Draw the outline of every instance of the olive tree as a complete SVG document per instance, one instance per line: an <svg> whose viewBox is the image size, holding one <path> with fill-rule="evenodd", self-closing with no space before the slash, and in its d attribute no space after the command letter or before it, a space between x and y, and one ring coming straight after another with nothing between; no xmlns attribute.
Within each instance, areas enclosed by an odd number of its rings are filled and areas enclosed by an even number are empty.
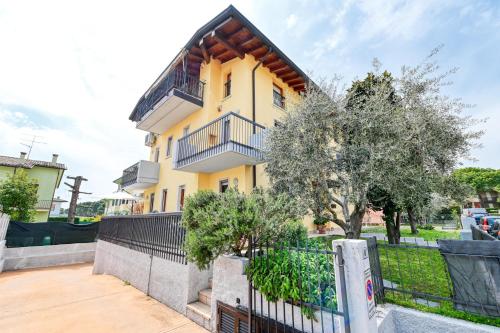
<svg viewBox="0 0 500 333"><path fill-rule="evenodd" d="M359 238L362 222L368 202L367 195L371 187L383 181L386 176L386 167L392 164L397 153L396 149L400 122L390 97L394 92L389 84L374 84L381 78L373 77L373 88L369 94L358 94L355 90L347 96L339 89L338 80L321 82L317 85L309 85L305 93L297 103L291 106L279 125L268 130L265 147L267 164L266 170L274 191L287 193L305 205L317 217L324 218L339 225L349 238ZM386 77L381 79L389 82L390 78Z"/></svg>

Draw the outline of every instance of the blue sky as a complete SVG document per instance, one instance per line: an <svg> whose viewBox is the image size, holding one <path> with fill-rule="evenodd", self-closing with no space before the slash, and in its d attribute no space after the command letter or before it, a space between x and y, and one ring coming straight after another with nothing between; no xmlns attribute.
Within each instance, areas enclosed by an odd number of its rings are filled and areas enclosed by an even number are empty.
<svg viewBox="0 0 500 333"><path fill-rule="evenodd" d="M84 175L89 179L83 190L95 193L90 196L81 196L83 200L92 200L115 189L112 180L120 176L122 170L140 159L147 158L147 149L143 145L144 132L137 130L128 117L137 100L197 29L230 4L226 1L82 1L78 2L56 1L0 1L0 147L0 155L15 155L25 148L19 143L31 135L40 135L45 143L34 147L32 158L49 159L52 153L59 153L61 161L69 167L65 175ZM344 1L263 1L232 1L234 5L305 71L313 72L313 76L342 76L346 85L356 78L361 78L370 70L373 58L378 58L385 68L397 75L402 65L417 65L436 45L445 44L437 59L443 70L459 66L459 72L453 76L454 85L446 88L444 92L476 106L466 112L477 118L488 118L488 123L478 126L486 131L480 143L483 147L472 152L477 162L465 161L465 165L500 168L500 1L410 1L388 0ZM57 194L68 197L67 189L62 185Z"/></svg>

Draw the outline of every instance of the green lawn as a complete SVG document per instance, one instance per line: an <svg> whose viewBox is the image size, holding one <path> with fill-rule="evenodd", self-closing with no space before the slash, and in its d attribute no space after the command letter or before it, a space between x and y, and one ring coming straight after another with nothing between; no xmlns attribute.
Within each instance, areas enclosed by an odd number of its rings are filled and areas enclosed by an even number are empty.
<svg viewBox="0 0 500 333"><path fill-rule="evenodd" d="M394 246L379 241L378 249L383 279L397 284L396 289L403 289L411 294L385 290L385 301L403 306L417 309L423 311L500 327L500 318L486 317L460 311L454 309L451 301L441 301L428 297L418 296L422 303L417 303L411 292L419 292L441 297L452 297L452 287L445 261L437 248ZM422 235L425 231L428 238L430 233L434 232L432 240L444 238L437 235L444 233L454 235L449 231L421 230ZM316 240L327 245L331 248L331 243L337 236L320 237ZM424 298L439 304L437 307L427 306Z"/></svg>
<svg viewBox="0 0 500 333"><path fill-rule="evenodd" d="M420 237L424 239L424 240L433 241L440 239L459 239L460 232L455 230L446 231L440 230L425 230L419 229L418 235L411 234L410 226L401 226L401 237ZM386 234L386 229L383 227L367 227L363 228L362 232L377 233L381 233Z"/></svg>

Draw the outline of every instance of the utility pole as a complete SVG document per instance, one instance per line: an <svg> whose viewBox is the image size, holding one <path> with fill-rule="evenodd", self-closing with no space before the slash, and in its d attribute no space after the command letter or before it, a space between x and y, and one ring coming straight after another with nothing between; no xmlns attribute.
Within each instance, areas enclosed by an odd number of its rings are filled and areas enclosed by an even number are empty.
<svg viewBox="0 0 500 333"><path fill-rule="evenodd" d="M66 178L75 180L73 185L66 183L68 182L63 183L71 188L70 192L72 192L72 194L69 208L68 213L68 222L70 223L74 223L74 220L76 212L77 201L80 193L87 194L92 194L92 193L80 191L80 188L82 181L87 181L89 180L81 176L73 177L69 176Z"/></svg>

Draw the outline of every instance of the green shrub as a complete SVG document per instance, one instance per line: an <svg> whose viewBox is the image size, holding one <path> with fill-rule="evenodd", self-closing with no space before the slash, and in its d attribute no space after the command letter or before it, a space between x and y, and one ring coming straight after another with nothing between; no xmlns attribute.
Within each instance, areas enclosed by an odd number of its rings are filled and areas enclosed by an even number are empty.
<svg viewBox="0 0 500 333"><path fill-rule="evenodd" d="M312 304L337 311L337 299L335 289L335 283L333 255L324 254L318 251L320 243L315 242L315 246L310 247L310 252L296 250L286 244L267 251L260 256L254 257L251 263L247 268L247 273L251 277L253 284L266 298L270 302L275 302L281 299L290 303L300 306L303 314L309 319L314 319L314 309L309 305L301 304L305 303Z"/></svg>
<svg viewBox="0 0 500 333"><path fill-rule="evenodd" d="M418 230L419 229L426 230L433 230L435 229L433 225L429 224L425 224L423 225L417 225Z"/></svg>
<svg viewBox="0 0 500 333"><path fill-rule="evenodd" d="M48 220L48 222L68 222L68 217L49 217ZM81 221L79 217L75 217L74 222L76 224Z"/></svg>
<svg viewBox="0 0 500 333"><path fill-rule="evenodd" d="M183 213L182 222L187 231L184 248L186 252L188 261L193 262L201 269L207 268L211 262L221 254L232 254L241 255L250 237L261 242L271 242L278 239L294 241L303 240L306 236L306 229L298 225L298 207L287 197L283 195L271 195L258 188L249 195L238 192L232 188L223 193L216 193L212 191L200 191L187 198Z"/></svg>

